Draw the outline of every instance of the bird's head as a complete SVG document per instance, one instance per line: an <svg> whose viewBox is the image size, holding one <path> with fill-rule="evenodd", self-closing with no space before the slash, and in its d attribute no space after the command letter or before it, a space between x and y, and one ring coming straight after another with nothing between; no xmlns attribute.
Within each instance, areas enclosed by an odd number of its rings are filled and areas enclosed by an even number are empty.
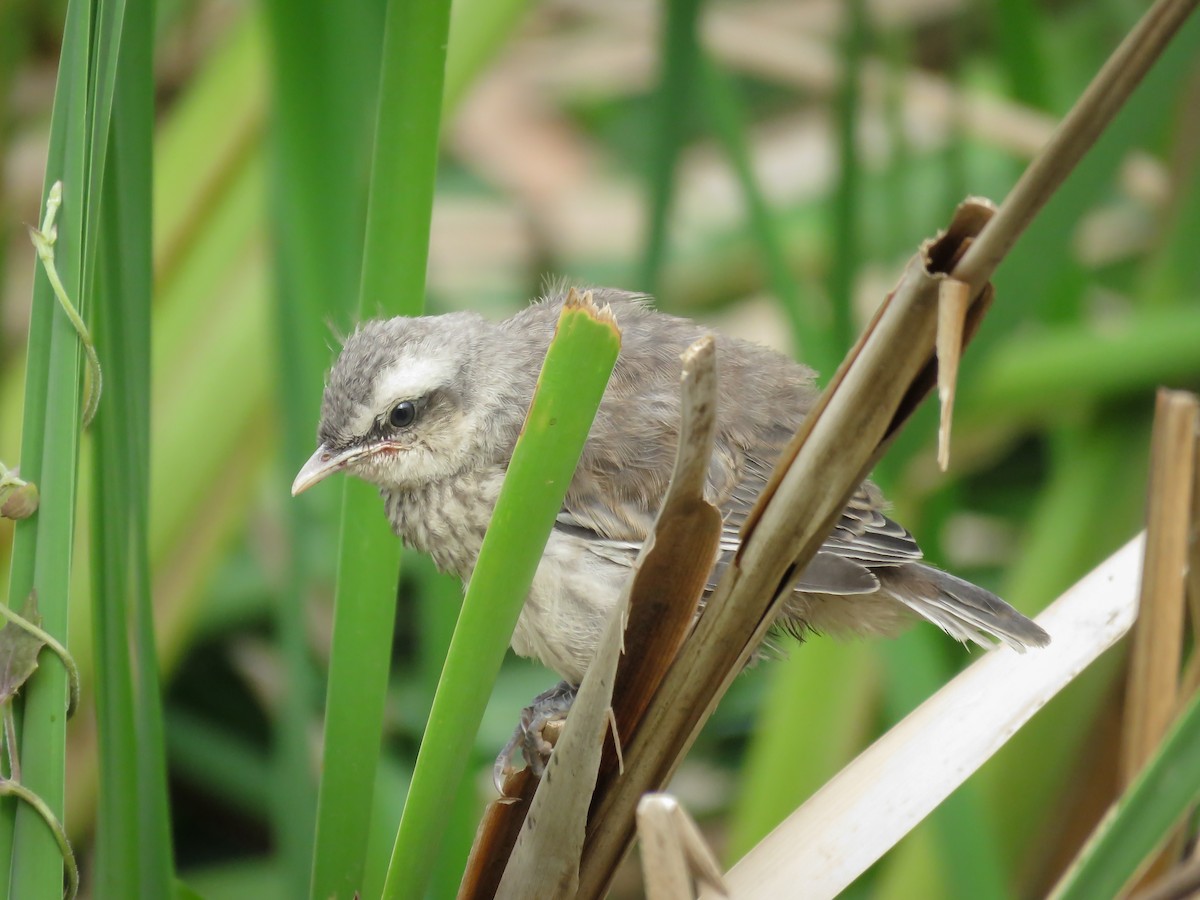
<svg viewBox="0 0 1200 900"><path fill-rule="evenodd" d="M479 388L475 362L488 324L476 314L457 313L435 317L401 318L364 322L347 340L326 382L318 431L318 448L297 474L291 490L294 496L334 473L344 470L384 489L401 490L451 476L469 466L479 451Z"/></svg>

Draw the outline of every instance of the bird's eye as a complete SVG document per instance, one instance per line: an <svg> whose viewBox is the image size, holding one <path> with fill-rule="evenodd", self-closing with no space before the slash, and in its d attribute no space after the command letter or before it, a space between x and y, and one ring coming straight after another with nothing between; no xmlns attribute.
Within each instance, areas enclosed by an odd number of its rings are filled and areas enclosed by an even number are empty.
<svg viewBox="0 0 1200 900"><path fill-rule="evenodd" d="M396 428L404 428L410 426L415 420L417 416L417 405L412 401L405 400L398 403L392 408L389 414L388 420L391 425Z"/></svg>

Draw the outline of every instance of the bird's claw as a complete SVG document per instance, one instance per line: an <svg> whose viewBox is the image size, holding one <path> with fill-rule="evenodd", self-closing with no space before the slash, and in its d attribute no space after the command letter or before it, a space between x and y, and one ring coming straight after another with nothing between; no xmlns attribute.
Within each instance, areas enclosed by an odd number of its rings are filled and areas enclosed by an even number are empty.
<svg viewBox="0 0 1200 900"><path fill-rule="evenodd" d="M515 760L518 749L534 777L541 778L554 746L553 742L546 739L547 732L555 736L556 729L564 722L577 693L578 688L564 681L553 688L539 695L522 710L518 724L513 734L496 759L493 773L495 785L499 794L505 796L504 786L507 779L517 771Z"/></svg>

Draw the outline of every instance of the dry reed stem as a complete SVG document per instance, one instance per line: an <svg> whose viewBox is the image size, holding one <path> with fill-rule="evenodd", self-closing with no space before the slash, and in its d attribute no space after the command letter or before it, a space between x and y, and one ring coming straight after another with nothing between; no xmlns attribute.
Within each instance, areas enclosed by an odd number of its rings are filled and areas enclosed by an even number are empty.
<svg viewBox="0 0 1200 900"><path fill-rule="evenodd" d="M1191 528L1188 545L1188 563L1187 594L1193 634L1193 642L1200 648L1200 435L1197 435L1193 448L1194 469L1193 474L1191 513ZM1193 650L1193 661L1200 659L1200 651ZM1193 682L1191 686L1194 690L1198 685Z"/></svg>
<svg viewBox="0 0 1200 900"><path fill-rule="evenodd" d="M1147 511L1147 543L1142 573L1140 613L1134 632L1127 685L1120 763L1121 789L1127 789L1154 753L1191 693L1196 670L1195 659L1181 680L1180 667L1183 651L1189 559L1196 526L1193 507L1196 485L1196 448L1200 427L1200 399L1185 391L1158 390L1151 451ZM1144 887L1162 878L1180 856L1182 834L1178 829L1136 881Z"/></svg>
<svg viewBox="0 0 1200 900"><path fill-rule="evenodd" d="M1161 389L1158 393L1151 451L1147 513L1147 542L1141 582L1141 610L1134 632L1127 689L1122 748L1121 775L1123 789L1129 786L1156 749L1177 713L1184 627L1185 585L1194 476L1196 435L1200 429L1200 400L1184 392Z"/></svg>
<svg viewBox="0 0 1200 900"><path fill-rule="evenodd" d="M1186 591L1189 615L1191 620L1193 649L1183 674L1177 713L1181 711L1186 702L1200 687L1200 435L1197 435L1193 450L1193 473L1190 529L1188 541Z"/></svg>

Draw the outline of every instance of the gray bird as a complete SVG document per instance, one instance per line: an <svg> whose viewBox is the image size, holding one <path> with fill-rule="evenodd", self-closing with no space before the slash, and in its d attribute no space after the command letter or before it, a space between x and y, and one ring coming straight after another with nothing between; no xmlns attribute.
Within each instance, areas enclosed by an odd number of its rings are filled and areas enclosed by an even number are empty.
<svg viewBox="0 0 1200 900"><path fill-rule="evenodd" d="M566 293L558 290L498 324L471 312L365 322L347 339L324 389L317 450L297 475L292 490L296 495L337 471L346 471L379 486L392 528L406 544L432 556L439 568L469 580ZM681 353L709 329L650 309L648 298L607 288L592 291L597 305L610 304L623 334L620 355L511 641L515 653L538 660L578 687L597 647L608 612L616 601L653 523L671 475L679 426ZM933 622L955 638L988 646L997 638L1019 650L1048 643L1046 632L991 593L922 562L922 553L909 532L883 514L884 500L877 486L865 481L850 500L832 534L802 575L777 624L792 633L893 634L917 617ZM755 343L717 334L718 416L706 494L724 516L719 558L709 581L710 591L739 544L739 531L783 449L817 399L812 370Z"/></svg>

